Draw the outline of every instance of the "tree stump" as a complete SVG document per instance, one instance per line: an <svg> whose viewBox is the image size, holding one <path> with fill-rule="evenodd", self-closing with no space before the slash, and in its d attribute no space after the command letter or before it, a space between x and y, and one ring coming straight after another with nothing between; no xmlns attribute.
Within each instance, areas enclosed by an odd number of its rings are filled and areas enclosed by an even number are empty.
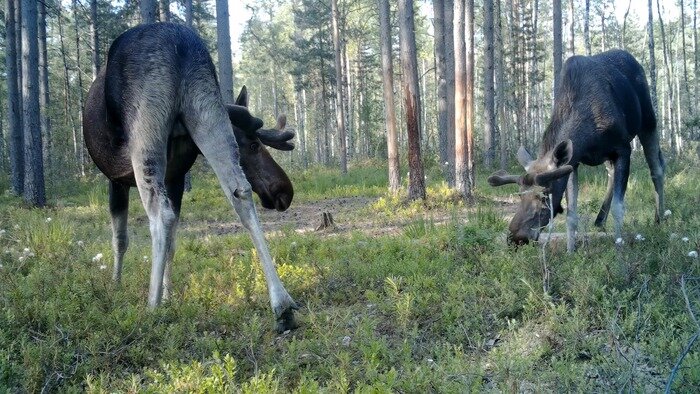
<svg viewBox="0 0 700 394"><path fill-rule="evenodd" d="M330 212L323 212L322 215L322 220L321 224L317 227L315 231L334 230L337 228L332 215Z"/></svg>

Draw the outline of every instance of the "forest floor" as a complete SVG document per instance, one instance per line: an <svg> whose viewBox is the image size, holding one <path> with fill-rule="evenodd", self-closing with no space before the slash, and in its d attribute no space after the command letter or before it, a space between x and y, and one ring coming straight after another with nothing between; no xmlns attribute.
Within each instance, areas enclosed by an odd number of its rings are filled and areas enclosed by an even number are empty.
<svg viewBox="0 0 700 394"><path fill-rule="evenodd" d="M465 207L443 183L436 168L428 170L428 201L409 203L387 194L383 163L357 164L346 177L331 169L291 170L296 196L288 212L259 211L282 281L301 307L296 315L301 327L282 334L275 333L264 279L252 244L223 195L214 176L202 166L196 167L193 191L185 195L174 266L172 299L153 312L145 306L151 257L148 225L136 192L131 195L129 230L130 241L121 287L111 283L110 233L105 182L100 176L53 185L49 209L27 209L18 198L0 194L0 391L177 392L309 392L626 391L662 391L677 364L671 386L676 391L700 390L700 350L695 345L684 351L700 328L694 320L700 310L700 261L688 253L700 249L700 162L669 162L665 191L671 215L661 226L654 223L652 185L642 159L635 155L627 198L624 246L616 249L609 237L588 237L574 254L566 254L565 242L509 248L503 236L517 203L516 187L489 188L482 173L478 177L476 207ZM582 232L597 234L591 223L602 201L606 179L602 169L583 169L579 202ZM316 232L323 211L332 213L337 228ZM555 232L563 232L564 218L556 218ZM545 293L542 271L545 264L549 272Z"/></svg>

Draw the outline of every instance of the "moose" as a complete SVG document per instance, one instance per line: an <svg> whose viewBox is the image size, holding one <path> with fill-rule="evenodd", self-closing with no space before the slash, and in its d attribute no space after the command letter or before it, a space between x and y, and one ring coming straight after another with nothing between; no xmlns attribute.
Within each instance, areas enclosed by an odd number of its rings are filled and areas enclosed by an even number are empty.
<svg viewBox="0 0 700 394"><path fill-rule="evenodd" d="M152 242L152 262L148 300L149 307L157 307L170 293L170 270L175 248L175 231L178 223L186 174L201 152L214 170L225 194L251 236L261 262L278 331L296 328L294 312L298 307L283 285L277 273L258 219L252 195L253 191L259 196L263 207L282 211L288 209L293 197L293 187L288 177L263 145L282 150L293 150L293 132L284 130L286 118L281 115L274 130L262 129L263 121L251 115L247 108L248 94L244 86L233 105L224 105L212 60L202 39L192 29L172 23L156 23L137 26L121 34L110 46L107 62L90 88L83 115L84 138L91 158L109 180L109 205L113 234L114 265L113 280L118 283L121 278L122 263L128 244L127 230L128 196L130 188L136 186L148 217Z"/></svg>
<svg viewBox="0 0 700 394"><path fill-rule="evenodd" d="M575 237L578 224L577 206L579 164L595 166L605 163L608 174L607 192L595 222L596 227L603 227L611 209L614 219L614 231L616 243L620 243L624 211L624 200L630 168L631 142L635 135L639 137L651 175L655 191L655 220L659 222L664 211L664 160L660 148L655 115L644 71L642 67L632 55L622 50L612 50L592 56L572 56L565 62L560 77L560 86L555 94L551 120L545 131L537 159L533 159L522 146L517 153L517 159L526 171L526 175L510 175L503 171L496 172L487 179L492 187L516 182L520 187L520 203L509 227L509 243L522 244L538 239L541 229L550 222L550 217L563 212L561 201L565 192L567 203L567 251L572 252L575 248Z"/></svg>

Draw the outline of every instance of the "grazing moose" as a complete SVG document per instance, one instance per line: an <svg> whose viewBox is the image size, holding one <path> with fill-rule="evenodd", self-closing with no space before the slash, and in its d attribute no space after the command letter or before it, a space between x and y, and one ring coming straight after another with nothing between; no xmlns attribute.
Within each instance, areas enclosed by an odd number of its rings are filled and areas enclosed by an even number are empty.
<svg viewBox="0 0 700 394"><path fill-rule="evenodd" d="M110 47L107 63L90 89L83 116L84 137L91 157L98 167L110 180L109 197L115 259L114 281L120 280L123 257L128 244L126 231L129 187L137 187L149 220L152 243L152 264L148 301L150 307L156 307L170 291L170 266L174 255L175 233L180 211L185 175L201 152L205 156L219 180L224 192L250 234L261 260L278 331L295 328L294 311L297 307L280 280L269 252L257 215L252 197L252 190L258 194L264 207L285 210L291 203L293 192L291 181L262 145L284 150L293 150L292 132L282 131L286 118L280 117L276 130L262 130L263 122L247 111L247 93L244 86L236 101L236 105L224 105L212 60L203 41L188 27L169 23L156 23L133 28L120 35Z"/></svg>
<svg viewBox="0 0 700 394"><path fill-rule="evenodd" d="M563 212L561 201L565 191L567 200L567 251L573 251L578 221L576 209L578 189L577 169L580 163L595 166L605 163L608 173L607 193L594 225L603 227L611 207L615 223L614 229L616 239L620 239L624 212L624 199L630 168L631 141L637 135L643 147L655 189L656 221L660 221L664 208L664 160L660 149L655 116L645 75L643 69L633 56L623 50L612 50L593 56L573 56L566 61L562 70L560 87L556 93L551 122L545 131L538 158L533 160L527 151L521 147L517 155L519 163L525 167L525 176L509 175L501 171L489 177L488 181L493 187L516 182L520 187L520 204L509 226L509 241L520 245L538 238L542 228L549 223L552 209L554 215Z"/></svg>

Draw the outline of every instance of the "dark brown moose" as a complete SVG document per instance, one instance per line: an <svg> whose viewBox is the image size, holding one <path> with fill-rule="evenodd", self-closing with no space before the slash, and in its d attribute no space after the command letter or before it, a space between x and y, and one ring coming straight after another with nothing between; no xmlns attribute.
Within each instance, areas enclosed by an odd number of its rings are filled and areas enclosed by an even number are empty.
<svg viewBox="0 0 700 394"><path fill-rule="evenodd" d="M518 161L525 169L526 175L509 175L501 171L489 177L488 181L493 187L516 182L520 187L520 204L509 226L509 241L520 245L537 239L543 227L549 224L551 216L563 212L561 201L565 193L567 198L567 251L574 251L578 219L576 208L578 189L577 169L580 163L591 166L605 164L608 172L608 182L606 196L595 222L596 226L603 227L611 207L615 223L614 229L616 240L620 242L624 211L624 198L629 175L631 150L630 143L635 136L639 137L655 188L656 211L655 215L657 223L664 212L664 160L660 149L656 121L644 70L633 56L622 50L612 50L593 56L573 56L566 61L562 70L560 87L556 93L551 120L545 131L537 159L533 159L522 146L518 152Z"/></svg>
<svg viewBox="0 0 700 394"><path fill-rule="evenodd" d="M152 242L152 263L148 302L150 307L156 307L170 292L170 271L175 245L175 232L179 218L185 175L200 153L204 155L216 174L225 193L250 234L260 258L267 283L272 308L277 320L277 330L282 331L296 327L293 311L297 306L279 279L259 222L252 197L252 191L258 194L264 207L282 211L288 208L293 198L293 188L289 179L263 145L288 151L294 147L290 140L295 134L284 130L285 118L281 116L275 130L262 130L263 122L250 114L247 108L247 90L243 88L234 105L224 105L212 60L203 41L190 28L170 23L157 23L135 27L120 35L110 47L106 66L92 84L85 106L83 120L84 138L90 155L97 166L110 180L109 201L113 233L114 265L114 281L120 281L123 258L128 245L127 231L128 195L130 187L136 186L149 219Z"/></svg>

